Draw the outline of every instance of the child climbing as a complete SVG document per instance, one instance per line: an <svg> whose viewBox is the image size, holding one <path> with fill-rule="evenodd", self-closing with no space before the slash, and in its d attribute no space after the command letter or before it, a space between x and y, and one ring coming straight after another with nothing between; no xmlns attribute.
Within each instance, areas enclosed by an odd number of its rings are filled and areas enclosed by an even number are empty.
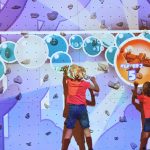
<svg viewBox="0 0 150 150"><path fill-rule="evenodd" d="M139 96L139 94L137 94L138 82L134 82L134 89L132 91L133 93L132 98L132 102L136 107L137 105L135 101L137 99L138 99L140 103L139 106L142 106L142 109L137 109L141 111L141 113L143 112L144 121L143 124L143 128L141 134L141 141L140 150L146 150L147 143L150 135L150 82L145 82L143 85L142 92Z"/></svg>
<svg viewBox="0 0 150 150"><path fill-rule="evenodd" d="M94 76L89 79L91 80L93 84L84 80L85 74L86 76L86 72L85 68L82 67L77 65L71 65L69 69L69 76L70 77L66 76L67 92L67 98L68 112L67 117L65 123L66 128L66 132L64 133L64 137L62 146L62 150L67 150L71 140L73 128L74 128L77 120L78 120L80 124L84 131L84 134L86 138L86 142L89 150L91 150L93 149L92 144L92 140L89 127L90 128L88 115L86 107L86 90L89 89L99 92L99 87Z"/></svg>

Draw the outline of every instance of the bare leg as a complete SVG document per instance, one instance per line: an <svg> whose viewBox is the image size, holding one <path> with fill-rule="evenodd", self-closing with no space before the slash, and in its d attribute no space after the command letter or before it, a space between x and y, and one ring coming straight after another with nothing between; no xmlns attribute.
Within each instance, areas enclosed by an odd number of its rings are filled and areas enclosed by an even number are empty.
<svg viewBox="0 0 150 150"><path fill-rule="evenodd" d="M141 135L141 139L140 150L146 150L146 148L148 140L150 133L148 132L146 132L142 131Z"/></svg>
<svg viewBox="0 0 150 150"><path fill-rule="evenodd" d="M68 146L69 146L72 135L72 129L66 129L66 133L65 133L62 146L62 150L68 150Z"/></svg>
<svg viewBox="0 0 150 150"><path fill-rule="evenodd" d="M91 137L90 129L89 128L85 128L84 131L85 138L86 137Z"/></svg>
<svg viewBox="0 0 150 150"><path fill-rule="evenodd" d="M92 140L90 130L91 129L88 128L84 129L84 134L86 138L86 140L88 147L89 150L93 150L92 145Z"/></svg>
<svg viewBox="0 0 150 150"><path fill-rule="evenodd" d="M73 135L75 139L75 140L77 143L79 147L79 150L85 150L85 141L84 134L84 130L81 126L78 120L75 125L75 128L73 130Z"/></svg>
<svg viewBox="0 0 150 150"><path fill-rule="evenodd" d="M64 137L66 139L71 139L72 135L72 129L67 129Z"/></svg>

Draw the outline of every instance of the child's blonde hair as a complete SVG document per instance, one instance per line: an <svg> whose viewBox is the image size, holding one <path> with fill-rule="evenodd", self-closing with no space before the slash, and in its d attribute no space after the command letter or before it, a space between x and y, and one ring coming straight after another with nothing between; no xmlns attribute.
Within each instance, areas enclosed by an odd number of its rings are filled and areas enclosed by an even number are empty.
<svg viewBox="0 0 150 150"><path fill-rule="evenodd" d="M86 72L85 68L77 65L76 64L72 64L69 69L70 76L74 79L79 79L79 80L84 78L86 74Z"/></svg>

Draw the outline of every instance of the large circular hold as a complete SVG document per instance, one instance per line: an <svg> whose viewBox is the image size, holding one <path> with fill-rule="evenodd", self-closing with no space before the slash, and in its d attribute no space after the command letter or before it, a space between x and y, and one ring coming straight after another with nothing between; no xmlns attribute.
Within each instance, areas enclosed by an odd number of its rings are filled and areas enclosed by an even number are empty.
<svg viewBox="0 0 150 150"><path fill-rule="evenodd" d="M114 47L110 47L106 50L105 54L105 58L109 64L113 66L114 64L115 55L117 51L118 48L113 46Z"/></svg>
<svg viewBox="0 0 150 150"><path fill-rule="evenodd" d="M134 37L135 36L131 33L120 33L116 35L116 44L119 48L120 47L122 43L129 39Z"/></svg>
<svg viewBox="0 0 150 150"><path fill-rule="evenodd" d="M80 49L82 46L83 42L83 38L79 35L72 35L69 40L70 46L74 49Z"/></svg>
<svg viewBox="0 0 150 150"><path fill-rule="evenodd" d="M68 53L64 52L56 52L56 53L52 55L51 60L51 65L54 70L59 71L61 70L61 68L67 65L73 64L72 63L72 59L70 55Z"/></svg>
<svg viewBox="0 0 150 150"><path fill-rule="evenodd" d="M0 59L0 80L2 80L4 78L6 70L6 67L3 61Z"/></svg>
<svg viewBox="0 0 150 150"><path fill-rule="evenodd" d="M91 57L95 57L99 55L100 54L102 50L102 46L100 40L93 36L91 36L89 37L84 40L83 49L86 54Z"/></svg>
<svg viewBox="0 0 150 150"><path fill-rule="evenodd" d="M14 56L15 43L11 41L5 41L7 42L3 42L0 46L0 52L1 56L4 61L4 62L8 63L12 63L16 61L15 54Z"/></svg>
<svg viewBox="0 0 150 150"><path fill-rule="evenodd" d="M55 53L59 51L66 52L68 52L68 44L65 38L64 37L59 35L54 34L52 35L47 35L44 39L48 47L49 51L49 58L51 58L51 56Z"/></svg>
<svg viewBox="0 0 150 150"><path fill-rule="evenodd" d="M26 68L37 68L43 65L47 59L48 57L48 49L47 45L44 40L40 37L35 35L28 35L27 37L23 37L17 41L15 50L15 54L16 58L20 65L24 66Z"/></svg>

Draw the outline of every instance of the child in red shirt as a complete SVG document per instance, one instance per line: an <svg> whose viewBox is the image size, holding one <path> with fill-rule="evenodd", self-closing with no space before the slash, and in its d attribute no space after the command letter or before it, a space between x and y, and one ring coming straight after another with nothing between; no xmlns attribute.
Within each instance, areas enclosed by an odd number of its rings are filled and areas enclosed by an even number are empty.
<svg viewBox="0 0 150 150"><path fill-rule="evenodd" d="M134 82L134 87L135 87L133 91L132 89L133 94L132 99L132 101L135 101L135 99L138 99L140 103L142 103L144 115L144 121L143 130L141 136L141 141L142 141L140 146L140 150L146 150L146 147L148 139L150 135L150 82L145 82L143 85L142 94L140 95L137 94L137 90L138 84L137 82Z"/></svg>
<svg viewBox="0 0 150 150"><path fill-rule="evenodd" d="M86 106L86 91L87 89L91 89L95 91L99 92L99 87L96 81L95 77L91 77L91 82L92 80L93 84L89 84L91 83L84 80L83 80L86 73L85 69L83 67L76 65L71 65L69 70L70 76L69 78L67 75L66 80L68 89L67 102L69 109L69 110L66 121L65 120L66 129L67 127L63 142L62 150L67 150L72 136L72 131L74 127L77 120L79 120L81 126L84 130L84 134L86 138L86 140L88 147L89 150L92 150L92 140L89 127L89 120L87 111Z"/></svg>

